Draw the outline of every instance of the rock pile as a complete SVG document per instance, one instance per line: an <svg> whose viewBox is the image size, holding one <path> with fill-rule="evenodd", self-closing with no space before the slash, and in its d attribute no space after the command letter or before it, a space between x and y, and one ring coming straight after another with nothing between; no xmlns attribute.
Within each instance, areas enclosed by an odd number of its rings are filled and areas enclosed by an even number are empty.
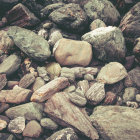
<svg viewBox="0 0 140 140"><path fill-rule="evenodd" d="M93 140L140 140L140 126L138 122L140 118L140 30L140 3L136 0L118 0L116 1L110 0L24 0L1 0L0 3L0 140Z"/></svg>

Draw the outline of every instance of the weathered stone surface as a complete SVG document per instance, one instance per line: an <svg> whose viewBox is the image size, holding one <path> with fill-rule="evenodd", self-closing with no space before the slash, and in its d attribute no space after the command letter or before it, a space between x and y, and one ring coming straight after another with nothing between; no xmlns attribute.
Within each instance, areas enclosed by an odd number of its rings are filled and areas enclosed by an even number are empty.
<svg viewBox="0 0 140 140"><path fill-rule="evenodd" d="M84 80L91 81L95 80L94 79L94 76L90 74L85 74L84 76Z"/></svg>
<svg viewBox="0 0 140 140"><path fill-rule="evenodd" d="M42 117L43 105L38 103L31 102L29 103L24 104L9 108L5 113L6 113L6 117L7 116L11 119L13 119L20 116L24 116L26 118L24 119L31 120L35 119L37 120L41 120Z"/></svg>
<svg viewBox="0 0 140 140"><path fill-rule="evenodd" d="M0 133L0 139L3 140L16 140L16 138L13 134L7 133Z"/></svg>
<svg viewBox="0 0 140 140"><path fill-rule="evenodd" d="M16 71L19 67L21 63L21 60L17 55L13 54L9 56L0 64L0 74L5 73L3 74L10 75Z"/></svg>
<svg viewBox="0 0 140 140"><path fill-rule="evenodd" d="M124 38L120 29L116 27L108 26L110 27L101 27L87 33L82 36L82 40L86 41L92 45L93 49L93 53L96 58L105 62L119 61L123 61L125 58L126 50Z"/></svg>
<svg viewBox="0 0 140 140"><path fill-rule="evenodd" d="M120 19L120 15L116 8L114 6L110 1L106 0L89 0L89 2L88 2L84 5L84 9L86 13L90 19L91 20L99 19L105 22L105 24L110 25L114 25L118 24Z"/></svg>
<svg viewBox="0 0 140 140"><path fill-rule="evenodd" d="M10 121L9 125L8 126L8 130L13 133L18 134L22 133L25 127L25 118L23 117L18 117Z"/></svg>
<svg viewBox="0 0 140 140"><path fill-rule="evenodd" d="M35 81L35 77L34 74L30 73L29 73L25 75L24 75L19 82L19 87L26 88L27 88Z"/></svg>
<svg viewBox="0 0 140 140"><path fill-rule="evenodd" d="M58 126L54 121L49 118L44 118L42 119L41 119L40 123L42 127L43 127L50 130L55 130L59 127Z"/></svg>
<svg viewBox="0 0 140 140"><path fill-rule="evenodd" d="M34 92L31 98L31 101L40 102L42 102L48 99L54 94L57 92L58 92L63 89L69 85L68 79L63 77L58 77L60 78L57 78L51 81L40 88Z"/></svg>
<svg viewBox="0 0 140 140"><path fill-rule="evenodd" d="M91 121L92 119L93 124L96 128L100 134L101 138L105 140L133 140L139 140L140 136L140 132L139 134L140 128L140 124L138 123L140 118L140 109L133 109L129 107L115 106L100 106L96 108L91 116Z"/></svg>
<svg viewBox="0 0 140 140"><path fill-rule="evenodd" d="M0 102L13 103L20 104L18 103L23 103L29 101L31 94L31 90L26 89L18 87L17 85L13 90L1 90L0 93Z"/></svg>
<svg viewBox="0 0 140 140"><path fill-rule="evenodd" d="M0 103L0 113L2 113L9 108L9 104L5 103Z"/></svg>
<svg viewBox="0 0 140 140"><path fill-rule="evenodd" d="M7 122L4 120L0 118L0 131L7 127Z"/></svg>
<svg viewBox="0 0 140 140"><path fill-rule="evenodd" d="M68 4L52 12L49 16L50 19L55 23L61 27L70 31L71 32L81 32L86 28L87 22L87 17L85 13L78 4L75 4L72 3Z"/></svg>
<svg viewBox="0 0 140 140"><path fill-rule="evenodd" d="M44 29L40 29L38 32L38 35L44 38L45 39L47 39L49 34L48 35L48 31Z"/></svg>
<svg viewBox="0 0 140 140"><path fill-rule="evenodd" d="M137 102L133 101L127 101L126 104L126 106L131 107L136 109L140 106L139 105Z"/></svg>
<svg viewBox="0 0 140 140"><path fill-rule="evenodd" d="M125 62L124 67L125 67L127 71L129 71L133 68L135 60L135 56L133 55L131 56L127 56Z"/></svg>
<svg viewBox="0 0 140 140"><path fill-rule="evenodd" d="M29 122L26 126L23 132L23 136L33 137L38 138L40 135L42 131L42 129L40 125L37 121L33 120Z"/></svg>
<svg viewBox="0 0 140 140"><path fill-rule="evenodd" d="M69 98L67 94L63 92L62 92L54 94L47 102L46 102L44 110L51 118L61 125L64 126L72 127L80 132L93 140L98 139L99 137L97 132L92 126L89 120L87 114L86 116L86 112L84 112L79 108L72 104L69 100Z"/></svg>
<svg viewBox="0 0 140 140"><path fill-rule="evenodd" d="M108 84L112 84L117 83L117 82L122 80L123 79L127 76L127 72L123 65L121 63L115 62L111 62L107 64L103 67L101 69L97 76L97 80L103 83Z"/></svg>
<svg viewBox="0 0 140 140"><path fill-rule="evenodd" d="M0 74L0 90L2 90L5 86L7 83L7 81L6 74Z"/></svg>
<svg viewBox="0 0 140 140"><path fill-rule="evenodd" d="M30 12L28 8L23 5L23 4L20 3L18 4L11 9L11 10L7 12L6 16L7 20L10 25L14 25L15 27L15 25L21 27L31 27L37 25L40 21L34 14Z"/></svg>
<svg viewBox="0 0 140 140"><path fill-rule="evenodd" d="M60 65L77 65L86 66L90 63L92 56L92 48L90 44L84 41L78 41L62 38L64 39L60 39L55 45L53 51L55 58Z"/></svg>
<svg viewBox="0 0 140 140"><path fill-rule="evenodd" d="M14 86L19 85L19 81L8 81L7 84L7 88L9 89L13 89Z"/></svg>
<svg viewBox="0 0 140 140"><path fill-rule="evenodd" d="M50 29L53 25L53 23L49 21L47 23L46 21L43 25L43 28L46 29Z"/></svg>
<svg viewBox="0 0 140 140"><path fill-rule="evenodd" d="M14 41L17 47L18 47L25 53L30 57L38 61L43 61L47 60L48 57L50 57L51 53L49 49L49 45L47 41L42 37L37 35L33 32L29 30L15 26L13 26L8 29L8 36L12 38Z"/></svg>
<svg viewBox="0 0 140 140"><path fill-rule="evenodd" d="M97 82L93 84L85 94L85 96L89 102L91 104L95 105L101 102L105 97L105 93L104 84L100 83L97 83Z"/></svg>
<svg viewBox="0 0 140 140"><path fill-rule="evenodd" d="M140 102L140 94L137 94L136 96L136 100L139 104Z"/></svg>
<svg viewBox="0 0 140 140"><path fill-rule="evenodd" d="M89 87L89 84L87 80L82 80L84 81L79 81L77 84L77 85L79 88L80 89L81 89L84 94L88 91Z"/></svg>
<svg viewBox="0 0 140 140"><path fill-rule="evenodd" d="M56 139L63 140L78 140L78 138L76 134L72 128L67 128L63 129L59 131L58 131L52 135L48 138L45 140L52 140Z"/></svg>
<svg viewBox="0 0 140 140"><path fill-rule="evenodd" d="M69 86L62 91L69 93L70 93L75 91L76 89L75 85L71 85Z"/></svg>

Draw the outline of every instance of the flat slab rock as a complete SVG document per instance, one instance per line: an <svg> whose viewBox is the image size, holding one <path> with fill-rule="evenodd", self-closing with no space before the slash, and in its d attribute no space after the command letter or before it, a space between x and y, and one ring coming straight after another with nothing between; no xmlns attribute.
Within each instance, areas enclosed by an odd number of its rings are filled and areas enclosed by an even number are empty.
<svg viewBox="0 0 140 140"><path fill-rule="evenodd" d="M93 123L93 124L96 128L100 134L101 137L105 140L139 140L140 138L140 122L139 124L140 116L140 109L134 109L129 107L115 106L99 106L92 112L94 113L90 116Z"/></svg>
<svg viewBox="0 0 140 140"><path fill-rule="evenodd" d="M93 140L97 139L99 138L98 134L96 130L92 125L86 113L87 112L81 111L83 110L74 105L69 101L69 99L68 95L64 92L60 92L55 94L46 102L44 110L49 116L59 124L63 126L73 127L75 130L79 132L92 139Z"/></svg>

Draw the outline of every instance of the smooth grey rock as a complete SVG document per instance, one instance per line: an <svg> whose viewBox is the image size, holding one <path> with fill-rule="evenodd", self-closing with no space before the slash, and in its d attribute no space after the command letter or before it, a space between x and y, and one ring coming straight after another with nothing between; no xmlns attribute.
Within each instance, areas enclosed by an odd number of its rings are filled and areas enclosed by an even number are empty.
<svg viewBox="0 0 140 140"><path fill-rule="evenodd" d="M125 60L125 56L126 52L125 42L124 38L120 29L116 27L108 26L110 27L101 27L87 33L82 36L82 40L86 41L92 45L93 49L93 54L96 58L105 62L119 61L123 61Z"/></svg>
<svg viewBox="0 0 140 140"><path fill-rule="evenodd" d="M11 26L8 30L8 34L10 38L11 37L14 41L17 47L18 47L25 53L30 57L34 59L35 60L39 61L43 61L47 60L48 56L49 58L51 54L49 47L49 44L48 43L43 37L39 36L33 32L29 30L15 26Z"/></svg>

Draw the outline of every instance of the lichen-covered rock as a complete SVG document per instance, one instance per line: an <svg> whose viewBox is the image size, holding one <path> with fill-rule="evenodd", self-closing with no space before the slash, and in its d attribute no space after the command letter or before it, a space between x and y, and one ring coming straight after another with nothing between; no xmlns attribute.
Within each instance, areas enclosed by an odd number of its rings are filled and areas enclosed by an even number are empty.
<svg viewBox="0 0 140 140"><path fill-rule="evenodd" d="M116 27L108 26L110 27L101 27L87 33L82 36L82 40L86 41L92 45L93 49L93 54L96 58L105 62L120 61L124 61L125 59L126 50L124 38L120 29Z"/></svg>

